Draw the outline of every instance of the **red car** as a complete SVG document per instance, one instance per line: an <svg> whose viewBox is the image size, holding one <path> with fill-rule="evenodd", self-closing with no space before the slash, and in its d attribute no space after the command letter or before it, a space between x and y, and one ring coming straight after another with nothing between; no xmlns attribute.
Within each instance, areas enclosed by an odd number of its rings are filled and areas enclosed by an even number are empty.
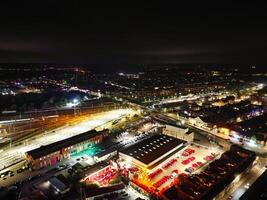
<svg viewBox="0 0 267 200"><path fill-rule="evenodd" d="M182 155L184 156L188 156L195 152L195 150L190 148L187 148L187 149L183 151Z"/></svg>
<svg viewBox="0 0 267 200"><path fill-rule="evenodd" d="M151 179L157 175L162 172L162 169L158 168L160 169L158 169L155 171L149 174L148 177L149 178Z"/></svg>
<svg viewBox="0 0 267 200"><path fill-rule="evenodd" d="M182 156L186 156L184 157L189 156L189 153L185 151L183 153L182 151Z"/></svg>
<svg viewBox="0 0 267 200"><path fill-rule="evenodd" d="M174 164L176 161L177 163L177 159L172 159L170 160L162 166L165 170L166 169L170 166Z"/></svg>
<svg viewBox="0 0 267 200"><path fill-rule="evenodd" d="M190 162L196 159L194 158L196 157L190 157L188 158L189 162Z"/></svg>
<svg viewBox="0 0 267 200"><path fill-rule="evenodd" d="M197 162L192 164L192 167L197 168L203 164L203 163L199 161Z"/></svg>
<svg viewBox="0 0 267 200"><path fill-rule="evenodd" d="M138 168L129 168L129 170L131 173L135 173L135 172L139 171Z"/></svg>
<svg viewBox="0 0 267 200"><path fill-rule="evenodd" d="M183 165L187 165L189 162L189 160L187 159L185 160L183 160L182 163Z"/></svg>
<svg viewBox="0 0 267 200"><path fill-rule="evenodd" d="M182 161L182 164L186 165L187 164L193 161L194 159L195 161L195 157L190 157L187 159Z"/></svg>
<svg viewBox="0 0 267 200"><path fill-rule="evenodd" d="M163 184L169 179L169 176L165 176L157 182L152 185L157 188L161 186Z"/></svg>
<svg viewBox="0 0 267 200"><path fill-rule="evenodd" d="M205 159L203 160L209 161L213 159L215 157L211 156L207 156L203 158Z"/></svg>
<svg viewBox="0 0 267 200"><path fill-rule="evenodd" d="M196 162L197 165L200 166L204 163L201 162L200 161Z"/></svg>
<svg viewBox="0 0 267 200"><path fill-rule="evenodd" d="M197 163L193 163L192 166L193 168L197 168L198 166L198 164Z"/></svg>

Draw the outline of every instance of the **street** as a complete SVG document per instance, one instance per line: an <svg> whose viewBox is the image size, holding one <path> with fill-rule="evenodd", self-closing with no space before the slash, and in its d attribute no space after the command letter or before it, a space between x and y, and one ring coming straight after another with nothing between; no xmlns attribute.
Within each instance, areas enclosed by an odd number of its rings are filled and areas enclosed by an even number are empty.
<svg viewBox="0 0 267 200"><path fill-rule="evenodd" d="M265 170L265 168L262 168L260 164L257 163L257 164L253 166L250 170L241 176L236 178L231 184L229 187L229 188L225 194L224 193L225 200L229 198L229 197L233 197L230 199L234 200L238 200L244 193L257 179Z"/></svg>

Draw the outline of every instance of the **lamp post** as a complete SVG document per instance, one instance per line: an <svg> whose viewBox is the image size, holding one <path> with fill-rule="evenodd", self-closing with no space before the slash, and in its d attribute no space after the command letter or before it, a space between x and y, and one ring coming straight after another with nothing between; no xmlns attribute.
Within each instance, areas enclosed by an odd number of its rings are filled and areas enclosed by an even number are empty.
<svg viewBox="0 0 267 200"><path fill-rule="evenodd" d="M73 103L74 116L76 116L76 107L79 103L79 100L75 98L76 99L73 99L72 105Z"/></svg>

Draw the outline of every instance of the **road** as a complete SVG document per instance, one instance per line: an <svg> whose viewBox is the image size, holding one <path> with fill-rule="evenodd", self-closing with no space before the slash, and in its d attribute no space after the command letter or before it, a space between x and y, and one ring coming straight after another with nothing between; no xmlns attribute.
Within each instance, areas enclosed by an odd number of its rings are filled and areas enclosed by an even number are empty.
<svg viewBox="0 0 267 200"><path fill-rule="evenodd" d="M267 148L261 145L256 143L249 140L250 141L244 141L244 140L241 142L240 143L239 138L235 137L231 137L230 140L231 142L236 144L244 148L255 152L262 155L262 156L266 156L267 152Z"/></svg>
<svg viewBox="0 0 267 200"><path fill-rule="evenodd" d="M260 164L257 163L256 165L251 168L251 170L250 170L241 176L236 178L231 184L229 189L228 189L227 193L224 194L224 199L227 200L230 196L232 197L231 200L238 200L244 193L247 189L246 186L251 186L256 180L265 170L265 168L262 168Z"/></svg>

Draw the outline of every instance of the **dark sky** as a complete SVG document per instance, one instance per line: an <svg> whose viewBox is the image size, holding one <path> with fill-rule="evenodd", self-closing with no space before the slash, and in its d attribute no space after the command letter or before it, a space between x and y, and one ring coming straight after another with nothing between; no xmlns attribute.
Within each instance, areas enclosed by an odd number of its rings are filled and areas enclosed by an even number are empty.
<svg viewBox="0 0 267 200"><path fill-rule="evenodd" d="M240 4L226 4L224 0L222 4L217 3L213 5L198 4L184 5L179 4L167 5L140 4L124 5L108 5L103 2L102 6L81 5L76 3L70 4L65 3L57 4L41 4L39 0L37 5L30 4L0 5L0 62L22 62L27 63L31 62L44 63L117 64L146 64L169 63L245 63L249 64L260 63L267 63L267 14L266 7L262 5L244 3Z"/></svg>

